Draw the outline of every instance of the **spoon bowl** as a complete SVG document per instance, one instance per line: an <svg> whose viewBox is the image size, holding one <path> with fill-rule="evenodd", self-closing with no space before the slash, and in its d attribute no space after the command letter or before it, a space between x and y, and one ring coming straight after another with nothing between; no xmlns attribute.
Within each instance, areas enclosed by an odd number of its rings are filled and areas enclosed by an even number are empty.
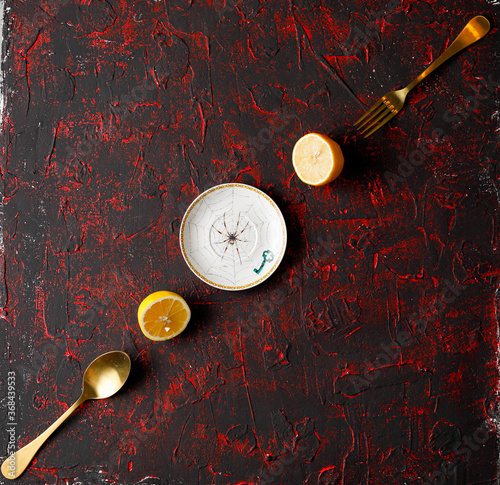
<svg viewBox="0 0 500 485"><path fill-rule="evenodd" d="M131 367L130 357L124 352L118 351L113 351L101 355L91 362L84 373L82 393L78 400L46 430L35 439L15 453L9 456L3 463L1 467L2 474L9 479L18 478L28 466L39 449L49 437L79 405L88 400L103 399L111 396L121 389L129 375Z"/></svg>
<svg viewBox="0 0 500 485"><path fill-rule="evenodd" d="M126 353L118 351L113 351L102 355L95 359L87 368L84 374L83 381L83 390L82 395L89 399L102 399L110 397L117 392L123 385L127 379L130 372L131 362L129 357Z"/></svg>

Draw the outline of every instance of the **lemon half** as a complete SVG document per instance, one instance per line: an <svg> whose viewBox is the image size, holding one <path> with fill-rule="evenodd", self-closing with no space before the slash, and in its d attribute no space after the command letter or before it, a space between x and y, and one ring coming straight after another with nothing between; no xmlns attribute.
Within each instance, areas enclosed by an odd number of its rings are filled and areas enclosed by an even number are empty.
<svg viewBox="0 0 500 485"><path fill-rule="evenodd" d="M147 296L141 303L138 309L138 319L140 327L144 335L148 338L155 341L162 341L170 339L180 334L186 327L191 317L191 311L185 300L178 294L168 291L158 291Z"/></svg>
<svg viewBox="0 0 500 485"><path fill-rule="evenodd" d="M292 160L295 171L297 175L304 183L315 186L327 184L337 178L340 174L344 165L344 158L340 145L328 137L328 136L316 133L309 133L300 138L295 145L292 154Z"/></svg>

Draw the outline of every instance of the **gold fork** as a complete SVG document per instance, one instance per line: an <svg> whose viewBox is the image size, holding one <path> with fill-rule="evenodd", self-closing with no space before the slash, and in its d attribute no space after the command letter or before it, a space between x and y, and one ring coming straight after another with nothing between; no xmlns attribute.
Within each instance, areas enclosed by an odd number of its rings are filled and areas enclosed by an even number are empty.
<svg viewBox="0 0 500 485"><path fill-rule="evenodd" d="M477 16L470 20L452 44L448 47L442 55L438 58L421 74L406 87L402 89L390 92L382 97L359 119L353 125L359 125L358 129L365 127L361 133L362 134L368 131L365 138L371 135L400 112L403 107L408 92L424 79L438 67L458 52L484 37L490 28L490 22L483 16Z"/></svg>

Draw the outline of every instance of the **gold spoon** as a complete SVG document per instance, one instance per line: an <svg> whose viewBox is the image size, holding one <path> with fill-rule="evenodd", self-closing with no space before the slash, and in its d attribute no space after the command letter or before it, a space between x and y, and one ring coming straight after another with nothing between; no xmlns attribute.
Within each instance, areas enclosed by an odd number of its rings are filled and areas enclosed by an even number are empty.
<svg viewBox="0 0 500 485"><path fill-rule="evenodd" d="M25 470L41 446L49 437L77 408L81 404L87 400L108 398L117 392L123 385L129 376L131 365L130 357L125 352L117 351L112 351L97 357L87 368L83 377L83 387L81 396L74 404L47 429L35 439L5 460L1 467L2 474L9 479L18 478Z"/></svg>

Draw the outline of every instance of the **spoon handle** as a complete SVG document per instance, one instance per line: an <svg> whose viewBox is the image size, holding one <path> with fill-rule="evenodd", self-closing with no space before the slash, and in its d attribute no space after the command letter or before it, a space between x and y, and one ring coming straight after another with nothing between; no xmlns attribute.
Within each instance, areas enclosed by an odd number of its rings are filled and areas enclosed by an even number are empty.
<svg viewBox="0 0 500 485"><path fill-rule="evenodd" d="M490 28L490 22L483 16L477 16L470 20L461 32L453 42L438 59L437 59L421 74L411 83L406 88L407 92L414 88L415 86L442 64L457 53L480 39L486 35Z"/></svg>
<svg viewBox="0 0 500 485"><path fill-rule="evenodd" d="M21 475L28 466L39 449L42 445L59 426L75 411L78 406L84 402L86 399L83 395L70 407L50 426L42 433L28 444L19 450L14 454L10 455L3 463L1 467L2 474L8 479L16 479Z"/></svg>

